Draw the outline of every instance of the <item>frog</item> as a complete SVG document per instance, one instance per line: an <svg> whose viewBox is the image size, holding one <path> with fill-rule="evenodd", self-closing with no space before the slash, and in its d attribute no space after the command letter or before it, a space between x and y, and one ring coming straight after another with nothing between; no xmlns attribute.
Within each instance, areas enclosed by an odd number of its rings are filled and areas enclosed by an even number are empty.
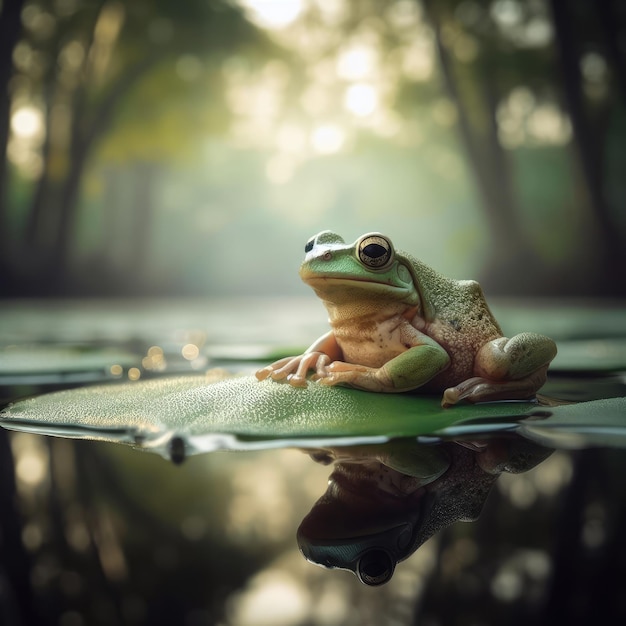
<svg viewBox="0 0 626 626"><path fill-rule="evenodd" d="M409 254L395 249L390 238L378 232L365 233L353 243L346 243L341 236L327 229L309 239L305 246L305 256L299 271L301 279L312 288L327 310L330 330L315 341L301 354L282 358L258 370L255 378L287 383L295 387L307 387L309 380L325 385L339 385L372 392L441 394L441 406L447 408L462 402L476 403L503 400L533 400L546 381L548 368L557 351L555 341L536 332L522 332L511 337L505 336L489 307L478 281L450 279Z"/></svg>

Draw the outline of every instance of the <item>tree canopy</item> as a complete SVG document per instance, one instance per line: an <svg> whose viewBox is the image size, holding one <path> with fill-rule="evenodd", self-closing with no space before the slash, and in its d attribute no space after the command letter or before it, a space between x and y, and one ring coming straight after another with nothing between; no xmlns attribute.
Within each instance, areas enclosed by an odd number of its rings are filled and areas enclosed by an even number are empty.
<svg viewBox="0 0 626 626"><path fill-rule="evenodd" d="M4 0L0 17L0 148L7 156L0 168L0 257L7 295L81 293L251 293L283 288L294 274L302 241L321 228L345 229L347 238L368 230L384 230L428 263L459 277L479 277L492 292L515 294L621 295L625 287L614 272L624 265L625 222L620 208L626 194L620 170L624 147L626 74L620 41L626 16L615 0L573 2L498 0L395 0L386 4L288 0L279 4L250 0L234 2L119 0ZM263 280L247 269L245 259L261 237L267 247L284 251L266 258ZM230 253L237 259L213 268Z"/></svg>

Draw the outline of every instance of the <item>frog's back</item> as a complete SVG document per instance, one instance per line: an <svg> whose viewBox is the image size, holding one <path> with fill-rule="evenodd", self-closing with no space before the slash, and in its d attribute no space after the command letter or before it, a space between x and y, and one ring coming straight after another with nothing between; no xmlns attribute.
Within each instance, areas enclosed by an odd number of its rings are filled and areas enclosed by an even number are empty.
<svg viewBox="0 0 626 626"><path fill-rule="evenodd" d="M473 358L477 351L487 342L503 335L500 327L491 312L478 282L471 280L455 280L444 276L410 255L403 253L399 253L409 265L422 302L422 314L427 327L427 333L449 352L452 363L444 378L456 379L471 376L473 371Z"/></svg>
<svg viewBox="0 0 626 626"><path fill-rule="evenodd" d="M400 257L404 258L412 272L415 283L422 301L424 319L428 323L439 321L448 324L458 332L488 339L502 335L502 331L490 310L479 283L473 280L457 280L446 277L412 256L403 252L399 252Z"/></svg>

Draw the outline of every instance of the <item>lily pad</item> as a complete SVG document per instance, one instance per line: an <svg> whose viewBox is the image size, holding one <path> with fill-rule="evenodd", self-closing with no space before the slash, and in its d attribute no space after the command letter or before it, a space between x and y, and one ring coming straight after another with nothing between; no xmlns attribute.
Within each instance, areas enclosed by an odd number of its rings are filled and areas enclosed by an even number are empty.
<svg viewBox="0 0 626 626"><path fill-rule="evenodd" d="M140 360L136 355L122 349L79 346L36 345L12 345L0 349L0 384L8 385L15 384L74 383L101 382L115 377L111 372L112 367L126 368L138 364Z"/></svg>
<svg viewBox="0 0 626 626"><path fill-rule="evenodd" d="M482 420L469 420L440 429L435 435L442 438L459 438L503 431L514 432L543 446L558 449L579 449L591 447L609 447L626 448L626 396L548 407L537 407L526 418L513 423L508 419L486 421Z"/></svg>
<svg viewBox="0 0 626 626"><path fill-rule="evenodd" d="M566 405L551 409L551 415L544 421L526 421L519 424L516 432L544 446L562 449L578 449L588 447L626 447L626 397L620 397Z"/></svg>
<svg viewBox="0 0 626 626"><path fill-rule="evenodd" d="M566 440L564 447L578 447L591 432L603 435L590 441L603 444L609 431L613 437L619 430L621 445L626 445L626 397L564 406L545 407L533 402L499 402L441 408L439 397L413 394L378 394L309 382L305 390L269 380L261 382L250 376L216 380L214 375L168 378L132 383L93 386L47 394L15 403L0 413L0 424L6 428L50 435L125 443L172 458L221 449L252 449L295 446L309 448L325 445L353 445L361 443L380 443L401 437L417 438L424 442L448 438L473 437L505 430L514 430L538 442L559 447L560 438L574 437L575 441Z"/></svg>
<svg viewBox="0 0 626 626"><path fill-rule="evenodd" d="M560 341L558 345L558 352L551 366L552 371L573 372L613 372L626 371L626 338L612 338L610 339L587 339Z"/></svg>
<svg viewBox="0 0 626 626"><path fill-rule="evenodd" d="M15 403L0 413L0 424L6 428L31 431L43 434L124 442L169 456L172 444L180 448L182 441L185 455L220 449L239 449L297 446L314 447L322 442L348 445L363 442L382 442L394 437L426 435L461 421L480 418L513 418L523 416L537 407L534 403L497 403L441 409L439 397L407 394L392 395L371 393L310 382L305 390L268 380L261 382L250 376L233 378L212 382L204 376L185 376L121 384L95 386L51 393Z"/></svg>

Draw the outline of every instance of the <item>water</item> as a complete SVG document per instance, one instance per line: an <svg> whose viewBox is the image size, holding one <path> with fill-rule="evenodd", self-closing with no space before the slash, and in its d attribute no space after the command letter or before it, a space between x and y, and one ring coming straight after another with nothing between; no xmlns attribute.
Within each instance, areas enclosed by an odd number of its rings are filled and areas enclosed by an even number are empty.
<svg viewBox="0 0 626 626"><path fill-rule="evenodd" d="M621 602L626 556L620 530L624 527L623 484L625 454L608 446L555 451L509 433L474 433L460 445L451 441L340 446L321 440L304 452L290 447L194 455L178 466L158 456L111 443L47 437L2 431L3 458L1 523L4 537L0 574L5 589L0 606L4 623L79 624L417 624L520 623L565 620L573 624L588 623L601 605L616 621L625 615ZM0 314L0 381L3 403L33 394L102 381L158 381L167 374L193 376L216 365L247 374L276 352L300 348L326 330L324 309L314 300L241 300L198 302L4 304ZM624 377L610 350L611 366L602 367L601 351L623 332L618 309L601 309L592 317L578 307L568 317L553 307L538 315L502 306L517 330L541 330L542 322L554 331L562 319L563 338L587 350L596 341L594 367L574 368L571 355L551 377L544 393L574 401L624 396ZM310 559L349 570L327 570L304 560L302 552ZM588 324L602 319L607 338ZM15 489L18 508L11 506L11 489Z"/></svg>

